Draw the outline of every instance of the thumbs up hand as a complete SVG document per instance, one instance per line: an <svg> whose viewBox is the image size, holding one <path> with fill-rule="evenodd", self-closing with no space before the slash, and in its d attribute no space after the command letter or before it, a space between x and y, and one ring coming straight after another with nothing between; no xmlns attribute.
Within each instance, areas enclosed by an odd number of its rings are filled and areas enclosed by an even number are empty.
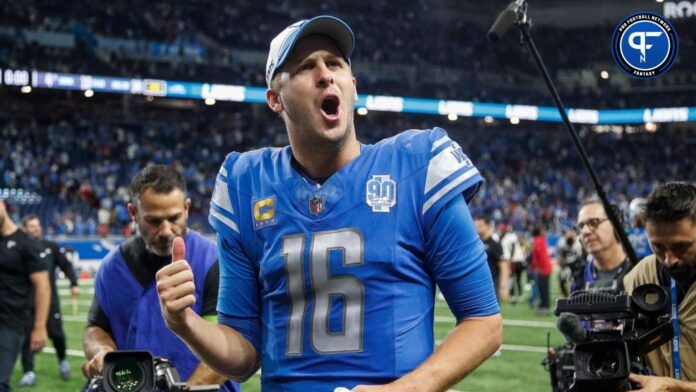
<svg viewBox="0 0 696 392"><path fill-rule="evenodd" d="M159 297L162 314L167 326L176 333L186 328L186 321L195 315L191 307L196 301L195 294L195 284L192 270L185 258L185 245L184 240L180 237L176 237L173 242L172 247L172 263L159 270L156 275L157 292Z"/></svg>

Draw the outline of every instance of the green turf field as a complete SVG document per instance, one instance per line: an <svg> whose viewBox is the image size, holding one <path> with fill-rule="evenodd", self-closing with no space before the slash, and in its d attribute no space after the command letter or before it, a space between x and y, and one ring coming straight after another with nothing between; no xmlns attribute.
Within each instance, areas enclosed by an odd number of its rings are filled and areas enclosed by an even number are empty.
<svg viewBox="0 0 696 392"><path fill-rule="evenodd" d="M514 306L506 303L502 307L505 321L504 334L504 344L501 355L488 360L464 381L453 387L453 391L550 391L549 375L540 365L545 356L547 333L551 333L551 345L559 345L564 339L554 328L555 316L535 316L525 302ZM36 386L22 390L61 392L66 391L78 391L85 381L80 370L83 359L81 336L92 295L92 288L90 284L82 284L77 316L72 316L72 309L66 282L60 282L59 291L61 296L64 319L64 328L68 338L68 356L74 373L70 381L62 381L58 375L56 358L49 342L46 350L35 357L35 365L38 378ZM436 337L438 341L444 338L454 325L454 319L444 302L436 301ZM245 392L256 392L260 390L260 380L258 374L242 385ZM16 387L21 375L21 366L18 360L11 384ZM555 276L552 280L552 294L558 294Z"/></svg>

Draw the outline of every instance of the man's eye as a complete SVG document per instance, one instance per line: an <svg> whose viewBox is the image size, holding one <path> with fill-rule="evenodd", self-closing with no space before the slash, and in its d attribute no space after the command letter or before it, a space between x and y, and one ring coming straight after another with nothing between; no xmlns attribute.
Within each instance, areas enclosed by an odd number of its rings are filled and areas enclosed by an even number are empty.
<svg viewBox="0 0 696 392"><path fill-rule="evenodd" d="M683 245L678 245L673 248L674 253L678 254L682 254L686 252L689 248L691 246Z"/></svg>

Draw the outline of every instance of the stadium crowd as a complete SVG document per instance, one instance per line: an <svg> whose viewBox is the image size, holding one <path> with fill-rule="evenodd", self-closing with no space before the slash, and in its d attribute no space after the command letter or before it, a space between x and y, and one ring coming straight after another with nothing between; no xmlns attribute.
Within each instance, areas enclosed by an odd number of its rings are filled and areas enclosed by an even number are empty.
<svg viewBox="0 0 696 392"><path fill-rule="evenodd" d="M5 141L0 148L0 188L20 189L42 195L42 202L35 204L16 203L15 213L39 212L50 233L88 235L93 234L128 233L130 218L126 210L128 200L125 186L134 173L148 162L176 164L186 179L192 199L192 226L207 231L205 219L217 167L229 150L243 151L268 145L282 145L288 142L278 120L261 106L244 104L229 104L193 111L150 109L127 119L101 114L93 109L76 110L73 106L45 108L43 116L33 112L32 118L2 118L0 125L0 137ZM449 121L440 117L435 124L447 129L452 137L461 144L484 174L486 183L473 203L474 212L488 214L498 222L506 221L519 230L540 222L553 232L572 225L578 200L594 192L568 136L557 124L523 123L517 126L500 122L491 125L472 120ZM633 197L647 195L654 181L673 178L696 178L696 165L688 158L696 140L686 131L678 129L628 134L598 133L582 127L583 141L608 193L624 208ZM362 143L372 143L407 127L422 128L434 125L432 116L394 116L372 112L358 117L357 132Z"/></svg>
<svg viewBox="0 0 696 392"><path fill-rule="evenodd" d="M128 12L135 6L130 0L116 4L96 1L85 7L63 2L9 1L0 4L0 66L4 67L131 77L163 78L260 86L264 84L263 70L266 48L272 34L290 20L317 13L316 4L309 1L262 5L250 0L232 3L212 2L205 8L192 4L155 1L136 5L142 12ZM321 3L320 12L343 17L354 26L360 44L353 58L360 91L378 94L548 105L550 101L527 50L521 47L516 34L511 34L494 46L487 41L486 32L497 11L496 7L479 9L477 18L457 18L457 2L443 0L435 6L425 1L393 2L354 1L349 3ZM569 107L620 108L647 106L681 106L693 101L694 93L682 87L695 81L689 64L693 64L695 49L691 40L682 40L677 62L669 73L653 81L638 81L620 74L614 64L605 37L610 37L615 26L607 23L587 28L561 28L541 25L534 28L537 43ZM676 31L689 31L688 21L675 20ZM72 38L61 44L50 32L66 34ZM612 78L605 80L600 77L600 70L608 70ZM38 31L50 36L42 39L28 33ZM162 46L177 49L161 56ZM422 44L422 37L428 37L428 45ZM529 87L520 91L520 84Z"/></svg>
<svg viewBox="0 0 696 392"><path fill-rule="evenodd" d="M2 189L23 189L43 196L42 209L22 204L13 208L40 213L51 233L96 235L129 231L125 185L133 173L146 162L177 163L193 192L193 227L207 228L204 218L216 168L226 152L287 143L280 122L260 105L226 105L221 109L152 111L149 107L127 115L117 110L53 105L37 114L38 103L6 109L0 118ZM272 34L291 20L317 13L316 5L309 1L263 5L247 0L231 3L211 2L206 8L192 4L155 1L137 5L142 12L132 13L133 1L114 3L97 1L84 5L54 1L9 1L0 3L0 67L132 77L149 77L262 86L266 46ZM425 1L392 2L360 0L349 3L322 3L319 12L345 17L354 27L360 44L353 58L360 93L549 105L549 101L529 55L512 33L496 46L488 44L485 33L496 9L481 8L479 18L456 18L457 2L441 0L435 5ZM524 123L517 125L463 120L441 124L462 144L484 173L487 183L475 202L475 210L522 228L539 221L555 232L573 222L577 200L593 191L569 139L557 124ZM607 24L588 29L535 26L538 43L569 107L613 108L684 105L695 100L692 92L674 94L673 89L694 81L688 65L694 57L693 42L683 40L678 61L669 73L635 91L631 79L616 82L599 78L599 70L613 65L606 43L596 42L615 27ZM682 129L671 127L654 134L597 134L583 127L583 138L609 194L625 207L632 197L648 194L654 179L696 178L688 152L694 142ZM362 142L372 142L401 129L432 127L433 117L395 116L371 113L361 118L358 130ZM675 21L676 29L686 29L685 22ZM421 37L428 37L429 45L423 45ZM575 50L582 41L586 50ZM434 22L442 28L429 29Z"/></svg>

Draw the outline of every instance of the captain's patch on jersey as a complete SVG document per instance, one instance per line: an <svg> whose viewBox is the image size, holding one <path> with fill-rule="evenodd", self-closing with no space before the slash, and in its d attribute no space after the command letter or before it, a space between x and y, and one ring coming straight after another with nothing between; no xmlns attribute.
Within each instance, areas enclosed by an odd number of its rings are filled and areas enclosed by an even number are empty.
<svg viewBox="0 0 696 392"><path fill-rule="evenodd" d="M254 229L256 230L276 224L276 196L272 196L253 201L252 213L254 221Z"/></svg>
<svg viewBox="0 0 696 392"><path fill-rule="evenodd" d="M396 200L396 193L397 189L396 182L391 179L389 175L373 175L371 179L366 184L366 203L371 207L373 212L390 212L391 207L395 206Z"/></svg>

